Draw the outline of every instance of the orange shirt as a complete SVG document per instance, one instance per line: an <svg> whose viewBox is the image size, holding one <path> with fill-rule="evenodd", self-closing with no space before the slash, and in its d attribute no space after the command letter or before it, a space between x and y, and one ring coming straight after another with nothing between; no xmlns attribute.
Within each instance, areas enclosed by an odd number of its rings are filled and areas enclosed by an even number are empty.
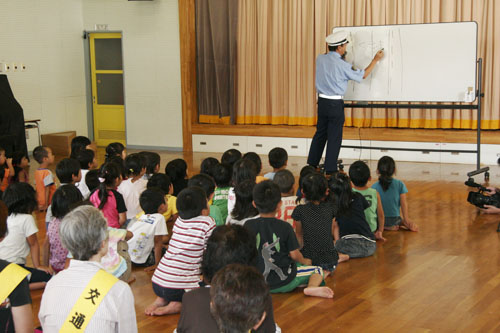
<svg viewBox="0 0 500 333"><path fill-rule="evenodd" d="M4 177L1 181L0 187L0 191L4 192L8 185L8 180L10 171L7 167L5 170Z"/></svg>
<svg viewBox="0 0 500 333"><path fill-rule="evenodd" d="M35 178L35 182L37 197L38 204L42 206L46 204L45 201L45 188L48 187L49 197L47 205L51 204L52 196L56 190L56 186L51 171L47 169L37 169L34 174Z"/></svg>

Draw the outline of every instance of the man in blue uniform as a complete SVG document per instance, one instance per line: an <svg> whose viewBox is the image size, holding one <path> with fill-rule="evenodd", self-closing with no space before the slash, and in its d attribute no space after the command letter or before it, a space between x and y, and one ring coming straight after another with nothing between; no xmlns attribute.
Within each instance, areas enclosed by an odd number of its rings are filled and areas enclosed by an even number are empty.
<svg viewBox="0 0 500 333"><path fill-rule="evenodd" d="M318 100L318 112L317 129L312 141L307 162L311 166L318 167L326 142L328 141L326 153L325 166L325 170L326 174L331 174L337 171L337 161L341 145L344 120L344 103L343 99L349 80L354 80L358 82L367 77L384 54L382 50L378 51L369 65L364 70L356 69L350 64L344 60L348 41L346 32L342 31L338 31L326 37L326 42L328 45L328 53L319 55L316 61L316 89L319 95Z"/></svg>

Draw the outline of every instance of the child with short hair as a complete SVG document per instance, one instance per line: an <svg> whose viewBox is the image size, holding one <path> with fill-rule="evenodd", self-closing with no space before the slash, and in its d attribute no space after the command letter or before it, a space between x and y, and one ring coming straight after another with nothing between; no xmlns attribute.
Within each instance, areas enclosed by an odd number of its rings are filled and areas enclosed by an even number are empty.
<svg viewBox="0 0 500 333"><path fill-rule="evenodd" d="M214 197L215 183L209 175L200 173L200 174L193 176L188 182L188 187L197 186L203 189L207 195L207 199L209 203L209 216L213 218L217 226L224 225L226 221L222 219L222 215L218 206L211 204L213 197Z"/></svg>
<svg viewBox="0 0 500 333"><path fill-rule="evenodd" d="M153 290L157 296L156 300L144 310L146 315L166 315L180 312L182 297L186 289L199 288L201 270L200 269L203 252L206 248L207 242L215 227L215 223L212 218L208 216L208 208L206 195L203 189L194 186L184 189L177 197L177 206L179 213L179 217L176 221L167 251L160 261L152 277Z"/></svg>
<svg viewBox="0 0 500 333"><path fill-rule="evenodd" d="M72 184L66 184L59 187L54 194L51 209L53 218L48 225L46 237L47 235L48 248L46 253L44 253L43 264L46 266L50 266L53 271L57 273L65 268L65 263L68 255L68 251L62 244L59 235L59 227L63 218L74 206L74 205L83 200L83 196L77 187Z"/></svg>
<svg viewBox="0 0 500 333"><path fill-rule="evenodd" d="M24 152L19 151L12 153L12 164L14 172L9 180L9 184L18 182L22 182L29 183L29 174L26 169L29 165L29 161L27 157Z"/></svg>
<svg viewBox="0 0 500 333"><path fill-rule="evenodd" d="M214 168L219 164L219 162L216 158L212 157L209 157L204 159L201 163L200 168L200 173L206 174L212 177L213 178L215 178L215 172Z"/></svg>
<svg viewBox="0 0 500 333"><path fill-rule="evenodd" d="M146 181L150 179L154 174L158 173L160 168L161 158L159 154L155 152L146 151L142 151L138 153L144 160L144 165L146 169L144 174L143 177Z"/></svg>
<svg viewBox="0 0 500 333"><path fill-rule="evenodd" d="M236 162L242 158L242 155L240 151L236 149L229 149L222 154L221 159L221 163L227 164L231 166L231 168L233 167Z"/></svg>
<svg viewBox="0 0 500 333"><path fill-rule="evenodd" d="M146 172L145 160L142 155L136 153L128 155L125 159L125 167L128 174L128 178L120 183L117 190L123 197L127 209L126 216L127 221L129 221L137 215L141 210L139 199L141 194L146 188L147 180L143 178Z"/></svg>
<svg viewBox="0 0 500 333"><path fill-rule="evenodd" d="M235 204L236 198L234 188L241 182L245 180L250 180L256 184L257 169L256 164L249 159L239 159L234 165L232 169L232 183L233 187L230 188L228 195L228 213L231 214Z"/></svg>
<svg viewBox="0 0 500 333"><path fill-rule="evenodd" d="M77 159L77 155L80 151L88 149L91 150L93 149L90 139L84 136L77 136L72 139L71 144L71 149L70 158L72 158Z"/></svg>
<svg viewBox="0 0 500 333"><path fill-rule="evenodd" d="M165 168L165 174L169 176L171 181L173 185L174 190L173 195L176 196L185 188L188 186L187 171L187 164L185 160L181 159L175 159L169 162L168 162Z"/></svg>
<svg viewBox="0 0 500 333"><path fill-rule="evenodd" d="M296 201L297 197L294 193L295 178L289 170L285 169L277 172L274 177L273 182L279 186L281 194L281 209L277 213L276 218L283 220L289 223L293 226L294 230L296 229L294 220L292 217L292 213L297 205Z"/></svg>
<svg viewBox="0 0 500 333"><path fill-rule="evenodd" d="M75 184L81 180L81 170L79 162L75 159L71 158L63 158L56 166L55 171L61 185L68 184Z"/></svg>
<svg viewBox="0 0 500 333"><path fill-rule="evenodd" d="M367 186L368 181L371 180L370 170L367 164L362 161L356 161L349 167L349 176L353 185L353 191L362 194L368 202L369 207L365 209L364 213L371 230L374 234L377 240L386 240L383 236L384 224L384 213L380 196L376 190Z"/></svg>
<svg viewBox="0 0 500 333"><path fill-rule="evenodd" d="M100 183L98 187L90 196L90 202L96 207L101 210L107 221L109 226L113 228L120 228L126 221L126 215L127 209L122 194L116 191L122 180L119 167L115 163L109 162L102 165L99 171L99 178Z"/></svg>
<svg viewBox="0 0 500 333"><path fill-rule="evenodd" d="M289 292L301 285L308 284L304 291L304 295L328 298L333 298L334 292L327 286L320 287L324 279L322 267L312 265L311 259L305 259L299 249L299 244L291 225L275 218L276 212L280 209L281 201L281 194L278 185L268 180L256 185L253 191L253 201L261 217L246 222L244 226L256 234L258 254L258 266L270 288L272 293L282 293Z"/></svg>
<svg viewBox="0 0 500 333"><path fill-rule="evenodd" d="M260 175L262 170L262 162L260 157L257 153L253 152L248 152L244 154L242 158L244 159L248 159L255 163L256 167L257 176L256 177L256 183L263 181L268 179Z"/></svg>
<svg viewBox="0 0 500 333"><path fill-rule="evenodd" d="M337 210L333 225L334 231L335 247L339 254L344 254L352 258L359 258L371 256L375 253L376 247L375 237L365 217L364 211L369 205L365 198L360 193L352 191L351 182L348 176L342 173L333 174L329 181L329 185L330 199L334 204Z"/></svg>
<svg viewBox="0 0 500 333"><path fill-rule="evenodd" d="M52 173L48 168L48 167L54 163L54 156L52 152L51 148L44 146L37 146L33 151L33 156L35 160L39 163L39 168L34 172L35 178L36 192L37 196L38 208L41 212L42 211L46 210L50 204L54 193L56 189L56 187Z"/></svg>
<svg viewBox="0 0 500 333"><path fill-rule="evenodd" d="M158 264L162 256L163 243L168 241L168 233L165 220L162 214L168 209L165 200L164 192L157 188L151 188L143 191L140 197L140 204L145 213L138 218L134 218L126 228L135 235L128 241L128 251L133 264L147 266L144 271L153 271Z"/></svg>
<svg viewBox="0 0 500 333"><path fill-rule="evenodd" d="M217 272L213 278L210 290L211 299L210 308L211 312L214 317L221 332L246 333L258 329L266 317L266 308L270 298L269 289L262 275L255 267L235 263L228 265Z"/></svg>
<svg viewBox="0 0 500 333"><path fill-rule="evenodd" d="M401 225L406 229L412 231L418 231L418 225L409 219L408 210L407 195L408 191L404 183L397 179L393 178L396 171L395 161L390 156L384 156L378 161L377 168L377 172L379 175L379 181L372 185L372 188L376 189L380 196L382 203L385 219L384 226L385 230L398 230Z"/></svg>
<svg viewBox="0 0 500 333"><path fill-rule="evenodd" d="M276 173L277 172L286 168L288 159L288 155L286 150L280 147L275 147L268 153L269 163L273 169L273 171L268 173L264 175L264 177L272 181Z"/></svg>
<svg viewBox="0 0 500 333"><path fill-rule="evenodd" d="M299 176L298 186L297 193L297 198L296 203L299 204L303 204L306 202L305 197L301 191L303 179L309 174L315 172L317 172L316 168L313 167L309 165L305 165L301 170Z"/></svg>
<svg viewBox="0 0 500 333"><path fill-rule="evenodd" d="M32 186L26 183L16 183L7 187L3 195L3 200L8 209L8 216L7 221L8 233L4 240L0 243L0 259L15 263L27 269L31 273L30 282L30 289L42 289L51 277L51 272L49 268L45 267L40 264L40 250L37 235L38 229L32 214L37 206L36 197L36 193ZM31 253L33 268L26 267L26 256Z"/></svg>
<svg viewBox="0 0 500 333"><path fill-rule="evenodd" d="M156 173L149 179L147 185L147 189L154 188L158 188L164 192L165 196L165 201L167 206L167 210L163 214L168 226L169 226L168 222L173 222L177 219L178 215L176 204L176 197L172 195L173 191L173 186L168 176L162 173ZM144 212L139 213L142 215Z"/></svg>
<svg viewBox="0 0 500 333"><path fill-rule="evenodd" d="M88 149L84 149L79 151L75 155L75 159L80 163L81 173L81 180L75 184L80 190L85 200L90 196L91 191L87 185L85 179L88 172L93 169L97 168L97 162L94 150Z"/></svg>
<svg viewBox="0 0 500 333"><path fill-rule="evenodd" d="M231 214L227 217L226 224L231 224L244 225L247 220L253 219L259 217L259 213L253 204L253 189L256 185L254 181L248 180L244 180L237 185L234 189L234 191L236 198L235 204Z"/></svg>
<svg viewBox="0 0 500 333"><path fill-rule="evenodd" d="M89 189L90 193L92 193L98 188L100 184L99 177L99 171L98 169L94 169L88 171L85 176L85 183Z"/></svg>
<svg viewBox="0 0 500 333"><path fill-rule="evenodd" d="M296 224L296 232L299 244L303 244L301 251L304 256L311 259L313 265L317 265L330 272L334 271L339 261L339 255L336 250L334 244L333 225L335 217L335 207L332 202L324 201L327 194L328 185L325 177L321 174L314 172L306 176L303 181L302 189L307 201L304 205L298 205L292 213L292 217ZM340 259L348 259L346 256Z"/></svg>
<svg viewBox="0 0 500 333"><path fill-rule="evenodd" d="M231 177L232 169L230 165L226 164L222 164L218 163L213 169L214 173L214 180L216 184L216 187L214 192L213 205L216 205L220 209L223 221L226 221L228 216L228 197L230 189L231 181Z"/></svg>

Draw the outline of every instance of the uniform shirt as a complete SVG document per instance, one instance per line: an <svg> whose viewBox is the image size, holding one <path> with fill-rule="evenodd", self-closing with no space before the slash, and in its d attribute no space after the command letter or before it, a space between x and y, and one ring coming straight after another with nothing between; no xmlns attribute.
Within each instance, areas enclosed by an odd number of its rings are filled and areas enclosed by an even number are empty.
<svg viewBox="0 0 500 333"><path fill-rule="evenodd" d="M258 268L265 278L271 290L287 285L296 277L297 271L296 264L289 254L290 252L299 248L299 244L291 225L275 218L263 217L258 218L247 221L244 226L250 230L256 236L258 255Z"/></svg>
<svg viewBox="0 0 500 333"><path fill-rule="evenodd" d="M364 210L368 207L368 203L364 197L360 193L354 192L350 207L348 212L343 214L338 213L336 217L337 222L339 227L339 236L342 237L350 235L358 235L364 238L374 241L375 239L373 232L370 229L365 217Z"/></svg>
<svg viewBox="0 0 500 333"><path fill-rule="evenodd" d="M138 213L142 211L139 201L140 196L145 189L147 184L147 180L141 178L133 182L131 178L123 181L118 187L117 191L123 195L124 202L127 209L127 219L131 219L135 217Z"/></svg>
<svg viewBox="0 0 500 333"><path fill-rule="evenodd" d="M292 214L292 218L301 223L303 234L303 247L301 251L304 257L311 259L313 265L330 264L336 265L338 261L338 254L334 246L334 242L332 232L332 226L335 210L333 203L327 202L322 202L316 205L310 201L304 205L300 205L296 207Z"/></svg>
<svg viewBox="0 0 500 333"><path fill-rule="evenodd" d="M51 203L52 197L56 189L56 185L55 185L52 173L49 169L36 169L35 172L35 183L37 198L38 205L45 205L45 188L48 187L47 189L49 192L48 202L47 205Z"/></svg>
<svg viewBox="0 0 500 333"><path fill-rule="evenodd" d="M340 53L332 51L325 54L321 54L317 57L316 64L316 89L319 94L323 94L328 96L343 95L345 94L349 80L354 80L358 82L361 82L365 73L365 70L357 70L353 69L352 65L342 59Z"/></svg>
<svg viewBox="0 0 500 333"><path fill-rule="evenodd" d="M281 199L281 203L282 203L280 211L277 212L276 217L276 218L284 221L290 223L295 230L294 218L293 220L292 215L292 214L297 205L296 202L297 197L295 196L290 196L286 197L282 197Z"/></svg>
<svg viewBox="0 0 500 333"><path fill-rule="evenodd" d="M365 209L364 213L367 221L369 225L372 232L375 232L378 227L377 219L378 221L377 210L378 200L377 196L377 192L374 188L370 188L363 190L358 190L354 188L352 190L361 194L364 196L369 205L369 207Z"/></svg>
<svg viewBox="0 0 500 333"><path fill-rule="evenodd" d="M11 333L15 332L14 328L14 324L12 314L12 307L17 307L22 306L27 304L31 304L31 300L28 281L25 277L19 284L11 293L6 300L0 300L0 332L6 332ZM0 259L0 272L1 272L11 263Z"/></svg>
<svg viewBox="0 0 500 333"><path fill-rule="evenodd" d="M60 272L51 279L47 284L43 293L39 312L38 316L44 333L58 332L66 319L69 313L89 282L102 267L99 263L88 261L82 261L73 259L70 262L69 268ZM137 332L137 327L135 310L134 305L134 297L128 284L122 281L117 281L105 296L93 316L86 329L87 332L97 332L101 333L116 332Z"/></svg>
<svg viewBox="0 0 500 333"><path fill-rule="evenodd" d="M5 238L0 243L0 259L15 263L24 265L26 262L26 258L30 252L30 248L26 238L38 232L33 216L29 214L17 214L11 213L7 219L7 228L8 232Z"/></svg>
<svg viewBox="0 0 500 333"><path fill-rule="evenodd" d="M179 289L193 289L199 287L201 270L200 269L203 253L206 248L207 241L215 227L215 222L210 216L198 216L191 219L182 219L180 216L175 222L168 248L164 255L161 259L152 277L152 282L164 288Z"/></svg>
<svg viewBox="0 0 500 333"><path fill-rule="evenodd" d="M372 185L372 188L376 189L380 195L384 212L385 217L400 217L400 195L408 192L408 191L405 185L401 180L393 179L387 191L384 191L379 181Z"/></svg>
<svg viewBox="0 0 500 333"><path fill-rule="evenodd" d="M133 233L133 237L128 241L129 249L128 251L132 262L137 264L141 264L145 263L154 247L154 236L160 236L167 235L168 233L164 216L161 214L156 213L154 214L144 214L138 219L133 219L126 229Z"/></svg>

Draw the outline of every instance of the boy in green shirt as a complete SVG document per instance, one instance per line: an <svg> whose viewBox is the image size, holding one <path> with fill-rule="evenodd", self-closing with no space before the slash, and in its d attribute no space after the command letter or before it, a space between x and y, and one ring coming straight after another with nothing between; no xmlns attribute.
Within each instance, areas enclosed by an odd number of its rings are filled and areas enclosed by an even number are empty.
<svg viewBox="0 0 500 333"><path fill-rule="evenodd" d="M370 170L367 164L362 161L356 161L349 167L349 176L353 185L353 190L362 194L370 205L369 207L365 209L365 216L371 230L374 234L376 239L386 241L383 236L384 224L385 219L380 196L376 190L367 186L368 181L371 180Z"/></svg>

